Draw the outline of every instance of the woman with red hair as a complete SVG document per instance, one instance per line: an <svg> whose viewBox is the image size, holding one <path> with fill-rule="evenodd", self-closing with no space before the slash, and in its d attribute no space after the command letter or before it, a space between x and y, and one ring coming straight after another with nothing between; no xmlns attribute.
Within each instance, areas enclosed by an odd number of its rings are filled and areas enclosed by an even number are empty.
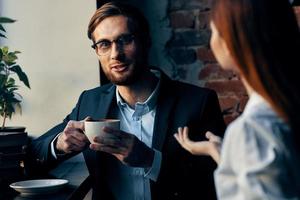
<svg viewBox="0 0 300 200"><path fill-rule="evenodd" d="M174 136L182 146L193 154L200 155L210 155L219 164L215 174L215 183L219 199L300 199L300 193L300 109L300 79L298 71L300 66L300 35L295 16L288 0L217 0L213 6L211 20L212 35L210 44L216 58L223 69L233 71L238 74L249 95L249 100L242 115L227 127L223 141L212 133L206 133L208 141L191 141L188 137L188 127L180 128Z"/></svg>

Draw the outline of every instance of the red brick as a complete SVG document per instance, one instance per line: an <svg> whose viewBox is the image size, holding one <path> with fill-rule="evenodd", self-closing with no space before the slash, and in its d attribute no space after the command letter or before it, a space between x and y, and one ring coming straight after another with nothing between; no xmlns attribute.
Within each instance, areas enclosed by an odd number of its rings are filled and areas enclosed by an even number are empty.
<svg viewBox="0 0 300 200"><path fill-rule="evenodd" d="M225 124L229 125L230 123L236 119L239 115L235 114L230 114L232 115L225 115L224 118Z"/></svg>
<svg viewBox="0 0 300 200"><path fill-rule="evenodd" d="M207 30L193 30L195 29L187 30L178 30L178 29L174 31L173 38L168 44L168 47L184 47L202 45L207 45L210 37L210 32Z"/></svg>
<svg viewBox="0 0 300 200"><path fill-rule="evenodd" d="M208 64L210 65L205 65L201 71L200 71L199 75L199 79L202 80L209 80L213 79L212 77L221 70L220 66L217 64Z"/></svg>
<svg viewBox="0 0 300 200"><path fill-rule="evenodd" d="M296 15L298 23L299 29L300 27L300 6L295 6L294 9L294 11Z"/></svg>
<svg viewBox="0 0 300 200"><path fill-rule="evenodd" d="M237 97L233 96L230 97L226 96L221 96L220 98L219 96L219 101L221 108L223 111L226 110L232 109L232 113L233 112L235 107L236 107L239 102L239 99Z"/></svg>
<svg viewBox="0 0 300 200"><path fill-rule="evenodd" d="M212 51L213 50L203 47L197 49L197 53L198 59L202 61L203 62L216 62L216 60Z"/></svg>
<svg viewBox="0 0 300 200"><path fill-rule="evenodd" d="M229 71L226 70L226 71L221 68L219 64L215 63L210 63L212 64L206 64L204 68L200 71L199 75L199 79L201 80L205 80L209 81L214 80L230 80L236 77L236 76L233 72Z"/></svg>
<svg viewBox="0 0 300 200"><path fill-rule="evenodd" d="M238 109L237 112L243 112L246 105L249 99L248 95L244 95L244 96L239 97L240 101L240 104Z"/></svg>
<svg viewBox="0 0 300 200"><path fill-rule="evenodd" d="M199 11L197 20L196 21L196 28L199 29L204 29L209 27L210 11Z"/></svg>
<svg viewBox="0 0 300 200"><path fill-rule="evenodd" d="M222 96L229 95L245 95L246 93L246 91L241 81L237 80L231 80L225 81L207 81L204 86L215 90L219 95L224 95Z"/></svg>
<svg viewBox="0 0 300 200"><path fill-rule="evenodd" d="M193 14L189 11L178 11L170 13L170 19L171 27L176 28L193 28L195 23L195 18Z"/></svg>
<svg viewBox="0 0 300 200"><path fill-rule="evenodd" d="M180 48L170 48L169 54L170 52L170 56L174 61L175 63L180 65L185 64L189 64L194 63L197 59L196 53L194 49Z"/></svg>
<svg viewBox="0 0 300 200"><path fill-rule="evenodd" d="M211 8L212 4L213 1L211 0L172 0L170 1L169 2L169 10L173 11L176 10L182 10L182 9L186 10L195 9L206 10L210 8Z"/></svg>
<svg viewBox="0 0 300 200"><path fill-rule="evenodd" d="M213 1L211 0L201 0L202 2L202 8L206 9L205 10L212 7Z"/></svg>

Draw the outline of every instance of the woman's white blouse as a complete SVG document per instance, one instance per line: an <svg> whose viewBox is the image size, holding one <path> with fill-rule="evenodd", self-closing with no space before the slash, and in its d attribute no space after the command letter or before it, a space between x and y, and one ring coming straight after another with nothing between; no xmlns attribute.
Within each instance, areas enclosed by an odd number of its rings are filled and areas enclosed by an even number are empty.
<svg viewBox="0 0 300 200"><path fill-rule="evenodd" d="M262 97L255 93L251 96L245 108L244 113L229 126L226 131L221 152L221 161L215 173L215 181L218 199L225 200L246 200L293 199L299 199L299 179L300 175L299 160L299 156L295 155L290 129Z"/></svg>

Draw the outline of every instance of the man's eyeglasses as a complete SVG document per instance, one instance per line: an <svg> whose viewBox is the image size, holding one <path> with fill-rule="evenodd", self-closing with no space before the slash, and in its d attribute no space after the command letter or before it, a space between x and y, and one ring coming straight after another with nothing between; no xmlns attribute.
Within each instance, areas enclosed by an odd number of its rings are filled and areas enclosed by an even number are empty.
<svg viewBox="0 0 300 200"><path fill-rule="evenodd" d="M134 40L134 35L130 34L124 34L115 39L110 41L111 40L104 39L97 42L92 45L91 47L95 49L97 54L103 56L101 55L105 55L111 52L112 44L116 42L117 48L121 48L123 51L127 51L132 49Z"/></svg>

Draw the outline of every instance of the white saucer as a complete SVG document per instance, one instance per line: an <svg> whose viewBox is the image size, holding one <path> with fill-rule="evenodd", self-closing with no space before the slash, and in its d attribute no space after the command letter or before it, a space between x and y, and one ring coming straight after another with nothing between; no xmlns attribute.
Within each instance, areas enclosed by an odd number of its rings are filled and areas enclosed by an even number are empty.
<svg viewBox="0 0 300 200"><path fill-rule="evenodd" d="M30 180L17 182L10 184L10 187L17 191L21 193L21 195L36 195L53 193L57 192L60 189L65 186L68 182L68 180L62 179L40 179L36 180Z"/></svg>

